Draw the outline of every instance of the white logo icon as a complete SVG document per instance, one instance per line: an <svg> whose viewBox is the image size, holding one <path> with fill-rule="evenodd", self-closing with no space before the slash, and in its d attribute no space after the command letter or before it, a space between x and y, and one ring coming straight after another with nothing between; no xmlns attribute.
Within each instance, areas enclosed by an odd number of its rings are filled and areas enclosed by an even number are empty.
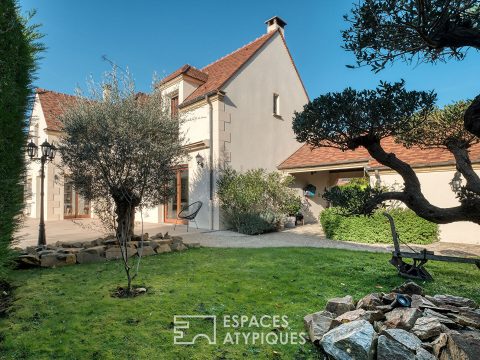
<svg viewBox="0 0 480 360"><path fill-rule="evenodd" d="M212 315L174 315L174 344L181 345L194 345L198 338L203 338L207 339L209 345L216 345L216 316ZM210 320L207 322L211 323L212 328L209 334L202 332L195 332L195 325L204 320ZM194 324L193 329L191 329L191 324Z"/></svg>

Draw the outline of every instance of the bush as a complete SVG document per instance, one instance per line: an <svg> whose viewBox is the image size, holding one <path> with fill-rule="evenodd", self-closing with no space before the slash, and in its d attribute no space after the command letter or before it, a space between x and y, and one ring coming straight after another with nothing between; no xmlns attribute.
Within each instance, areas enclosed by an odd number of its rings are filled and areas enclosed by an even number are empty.
<svg viewBox="0 0 480 360"><path fill-rule="evenodd" d="M23 187L25 168L24 160L25 158L24 147L27 140L25 132L26 122L26 112L30 105L32 98L32 92L31 85L36 67L36 60L37 54L43 47L36 42L40 36L35 25L28 25L26 19L22 18L16 1L10 0L0 1L0 130L0 279L5 278L15 255L11 250L11 246L14 234L19 225L21 213L23 208Z"/></svg>
<svg viewBox="0 0 480 360"><path fill-rule="evenodd" d="M287 215L296 214L301 206L301 200L290 187L293 177L285 177L277 172L268 173L262 169L250 170L244 173L239 173L231 169L226 169L217 182L219 198L225 221L238 232L253 235L276 230Z"/></svg>
<svg viewBox="0 0 480 360"><path fill-rule="evenodd" d="M393 244L391 232L389 223L386 217L382 214L383 210L375 211L372 216L345 216L341 214L341 209L333 207L322 211L320 215L320 221L326 235L329 239L351 241L366 243L382 243ZM415 214L412 210L406 209L394 209L388 212L394 219L398 234L403 242L419 244L428 244L438 240L439 232L438 225L421 218Z"/></svg>

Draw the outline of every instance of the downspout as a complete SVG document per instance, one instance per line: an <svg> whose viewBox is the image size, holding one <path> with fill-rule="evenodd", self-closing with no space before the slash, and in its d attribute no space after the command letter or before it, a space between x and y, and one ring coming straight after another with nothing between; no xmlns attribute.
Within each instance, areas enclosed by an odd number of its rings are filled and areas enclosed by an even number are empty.
<svg viewBox="0 0 480 360"><path fill-rule="evenodd" d="M205 99L208 105L209 132L210 143L209 146L209 194L210 216L210 230L214 230L214 183L213 185L214 177L214 170L213 165L214 167L213 144L213 107L208 95L205 95Z"/></svg>

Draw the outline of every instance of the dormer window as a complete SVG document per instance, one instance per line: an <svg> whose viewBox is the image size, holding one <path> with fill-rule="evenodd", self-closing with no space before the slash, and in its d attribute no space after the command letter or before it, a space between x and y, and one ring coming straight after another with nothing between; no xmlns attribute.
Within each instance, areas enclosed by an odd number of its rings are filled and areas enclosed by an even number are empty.
<svg viewBox="0 0 480 360"><path fill-rule="evenodd" d="M273 95L273 115L279 117L280 115L280 102L279 95L275 93Z"/></svg>
<svg viewBox="0 0 480 360"><path fill-rule="evenodd" d="M178 99L178 95L171 97L170 104L170 113L172 118L176 118L178 115L178 106L179 102Z"/></svg>

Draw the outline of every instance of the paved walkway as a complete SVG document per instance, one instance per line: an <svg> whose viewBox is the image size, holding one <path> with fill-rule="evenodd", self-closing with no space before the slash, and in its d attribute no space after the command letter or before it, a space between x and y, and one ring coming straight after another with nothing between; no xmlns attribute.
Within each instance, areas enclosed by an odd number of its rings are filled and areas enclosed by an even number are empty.
<svg viewBox="0 0 480 360"><path fill-rule="evenodd" d="M174 230L173 225L144 223L144 231L152 235L159 233L182 236L185 242L199 242L202 246L211 247L250 248L279 247L301 247L330 248L379 252L389 252L393 250L393 245L374 244L364 244L332 240L326 238L318 224L306 225L278 232L254 236L243 235L232 231L211 231L202 229L198 230L191 226L187 234L186 226L180 225ZM97 221L90 219L74 220L50 221L46 222L47 243L54 243L58 241L74 242L92 240L106 235ZM480 246L476 245L438 242L425 247L429 250L433 250L437 254L457 256L480 256ZM20 248L36 244L38 233L38 220L27 219L23 227L18 234ZM135 233L141 233L141 224L136 223ZM415 249L422 249L426 246L414 245Z"/></svg>

